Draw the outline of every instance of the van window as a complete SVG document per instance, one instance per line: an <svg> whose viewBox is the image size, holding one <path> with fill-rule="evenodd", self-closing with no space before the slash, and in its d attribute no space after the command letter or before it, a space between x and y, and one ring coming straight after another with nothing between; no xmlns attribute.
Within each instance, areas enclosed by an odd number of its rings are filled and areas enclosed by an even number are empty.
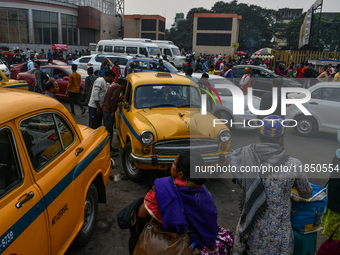
<svg viewBox="0 0 340 255"><path fill-rule="evenodd" d="M125 47L123 46L115 46L114 48L114 52L117 53L125 53Z"/></svg>
<svg viewBox="0 0 340 255"><path fill-rule="evenodd" d="M136 47L126 47L126 53L135 54L139 53L138 52L138 48Z"/></svg>
<svg viewBox="0 0 340 255"><path fill-rule="evenodd" d="M139 48L139 54L145 55L147 57L148 56L146 48Z"/></svg>
<svg viewBox="0 0 340 255"><path fill-rule="evenodd" d="M119 60L118 59L117 57L107 57L112 63L112 64L116 63L114 62Z"/></svg>
<svg viewBox="0 0 340 255"><path fill-rule="evenodd" d="M172 56L171 50L169 49L164 49L164 55Z"/></svg>
<svg viewBox="0 0 340 255"><path fill-rule="evenodd" d="M113 46L105 46L104 48L104 52L112 52Z"/></svg>
<svg viewBox="0 0 340 255"><path fill-rule="evenodd" d="M103 51L103 45L99 45L98 48L99 53L100 52Z"/></svg>
<svg viewBox="0 0 340 255"><path fill-rule="evenodd" d="M126 66L126 65L128 61L128 59L124 58L118 58L118 62L120 66L121 65Z"/></svg>

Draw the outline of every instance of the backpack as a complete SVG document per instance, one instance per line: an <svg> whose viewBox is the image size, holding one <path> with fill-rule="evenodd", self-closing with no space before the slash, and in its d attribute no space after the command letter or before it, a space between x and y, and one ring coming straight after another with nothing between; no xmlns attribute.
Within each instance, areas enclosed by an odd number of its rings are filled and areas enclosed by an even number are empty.
<svg viewBox="0 0 340 255"><path fill-rule="evenodd" d="M27 72L28 70L28 62L27 62L23 64L20 69L20 72Z"/></svg>

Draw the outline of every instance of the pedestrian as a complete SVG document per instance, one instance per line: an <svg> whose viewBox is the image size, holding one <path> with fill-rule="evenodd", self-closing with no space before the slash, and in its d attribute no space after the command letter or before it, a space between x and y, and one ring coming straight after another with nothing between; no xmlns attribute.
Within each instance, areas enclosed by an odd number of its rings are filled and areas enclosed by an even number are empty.
<svg viewBox="0 0 340 255"><path fill-rule="evenodd" d="M313 68L312 63L309 63L307 67L306 76L305 88L309 88L311 85L312 79L315 78L315 70Z"/></svg>
<svg viewBox="0 0 340 255"><path fill-rule="evenodd" d="M13 53L10 52L12 51L8 51L8 52L9 53L5 54L8 66L9 71L11 68L13 57Z"/></svg>
<svg viewBox="0 0 340 255"><path fill-rule="evenodd" d="M107 83L112 84L115 78L115 73L111 70L107 71L106 70L104 77L101 77L97 78L93 85L92 91L89 103L88 102L89 114L89 127L93 129L96 129L102 125L102 121L103 115L102 109L105 99L106 94L108 89Z"/></svg>
<svg viewBox="0 0 340 255"><path fill-rule="evenodd" d="M22 61L22 60L19 50L17 50L14 55L12 59L12 64L15 65L15 64L17 65L23 62Z"/></svg>
<svg viewBox="0 0 340 255"><path fill-rule="evenodd" d="M226 60L223 60L218 69L223 71L224 70L224 66L228 65L226 64Z"/></svg>
<svg viewBox="0 0 340 255"><path fill-rule="evenodd" d="M45 95L51 97L55 99L57 99L55 95L56 94L59 92L59 88L58 83L54 80L49 80L45 85Z"/></svg>
<svg viewBox="0 0 340 255"><path fill-rule="evenodd" d="M222 60L227 60L227 57L225 53L222 58Z"/></svg>
<svg viewBox="0 0 340 255"><path fill-rule="evenodd" d="M83 94L86 93L86 102L89 102L91 97L93 85L94 83L97 78L98 77L94 75L94 71L93 67L89 67L87 70L87 74L89 75L85 78L85 83L84 90L82 92Z"/></svg>
<svg viewBox="0 0 340 255"><path fill-rule="evenodd" d="M47 55L44 50L45 49L41 49L40 58L42 59L46 59L47 57Z"/></svg>
<svg viewBox="0 0 340 255"><path fill-rule="evenodd" d="M224 67L223 77L230 79L233 79L235 74L234 73L233 69L232 71L232 66L233 65L229 64L225 66Z"/></svg>
<svg viewBox="0 0 340 255"><path fill-rule="evenodd" d="M31 59L31 54L29 48L27 48L26 57L26 59L27 61Z"/></svg>
<svg viewBox="0 0 340 255"><path fill-rule="evenodd" d="M259 131L260 143L250 145L237 149L228 155L228 161L235 169L234 182L240 185L241 189L241 202L240 206L241 214L237 227L233 251L233 255L252 254L260 255L277 254L293 254L294 244L293 232L290 219L291 215L291 201L290 197L292 188L296 188L301 198L307 198L311 196L313 190L304 172L289 170L290 169L299 169L303 164L297 159L287 155L285 150L282 146L286 129L284 120L281 116L270 115L262 119L263 124ZM265 166L269 169L275 167L280 167L289 171L273 171L264 173L260 171L244 171L240 169L252 168L256 166Z"/></svg>
<svg viewBox="0 0 340 255"><path fill-rule="evenodd" d="M53 59L57 60L56 59L60 56L59 55L56 49L54 49L53 52Z"/></svg>
<svg viewBox="0 0 340 255"><path fill-rule="evenodd" d="M328 194L327 209L326 213L322 216L322 222L324 227L320 232L328 238L332 235L332 233L335 231L335 233L332 238L334 240L340 240L340 236L339 231L334 230L336 230L340 223L340 205L339 201L340 191L340 173L337 171L331 171L328 183ZM340 167L340 149L338 149L335 154L332 161L332 167L335 169ZM340 143L340 128L337 135L337 139Z"/></svg>
<svg viewBox="0 0 340 255"><path fill-rule="evenodd" d="M209 71L208 63L204 58L202 59L201 60L201 64L202 68L204 74L205 73Z"/></svg>
<svg viewBox="0 0 340 255"><path fill-rule="evenodd" d="M34 50L34 54L35 60L36 60L40 58L39 54L35 51Z"/></svg>
<svg viewBox="0 0 340 255"><path fill-rule="evenodd" d="M134 62L130 62L129 67L127 70L127 75L128 75L135 72L135 63Z"/></svg>
<svg viewBox="0 0 340 255"><path fill-rule="evenodd" d="M328 73L329 71L329 67L328 65L324 65L324 67L322 71L321 71L319 76L317 78L318 81L321 82L328 82L329 77Z"/></svg>
<svg viewBox="0 0 340 255"><path fill-rule="evenodd" d="M330 78L334 78L335 72L335 71L332 65L330 64L328 64L329 68L328 78L329 77Z"/></svg>
<svg viewBox="0 0 340 255"><path fill-rule="evenodd" d="M79 99L79 93L81 82L81 76L78 72L77 74L77 66L76 64L72 64L71 70L72 68L72 72L69 76L69 79L66 91L66 96L69 95L69 97L71 112L72 115L75 116L74 106L75 102L79 106L81 110L81 114L84 115L85 111L86 111Z"/></svg>
<svg viewBox="0 0 340 255"><path fill-rule="evenodd" d="M108 132L110 136L111 157L118 157L118 152L117 154L118 149L111 146L112 142L113 134L113 128L115 117L115 113L117 109L119 100L119 97L122 90L124 90L127 83L127 80L123 78L119 78L118 80L118 84L113 84L109 87L105 96L104 103L102 108L103 112L104 122L105 127Z"/></svg>
<svg viewBox="0 0 340 255"><path fill-rule="evenodd" d="M195 82L194 78L192 77L193 69L190 67L188 67L185 73L185 77L186 77L194 81Z"/></svg>
<svg viewBox="0 0 340 255"><path fill-rule="evenodd" d="M210 65L208 74L218 75L217 74L217 73L215 69L214 70L214 65Z"/></svg>
<svg viewBox="0 0 340 255"><path fill-rule="evenodd" d="M47 62L47 65L53 65L53 61L52 58L49 58Z"/></svg>
<svg viewBox="0 0 340 255"><path fill-rule="evenodd" d="M203 72L202 63L201 65L201 60L198 58L196 62L195 69L194 68L195 72L199 72L202 73Z"/></svg>
<svg viewBox="0 0 340 255"><path fill-rule="evenodd" d="M156 59L163 59L160 54L159 52L156 57Z"/></svg>
<svg viewBox="0 0 340 255"><path fill-rule="evenodd" d="M286 75L284 67L284 63L281 62L278 67L277 67L275 71L276 71L276 73L280 76L286 76Z"/></svg>
<svg viewBox="0 0 340 255"><path fill-rule="evenodd" d="M21 64L22 63L26 62L26 54L22 48L20 51L21 60Z"/></svg>
<svg viewBox="0 0 340 255"><path fill-rule="evenodd" d="M98 69L98 73L99 77L104 77L105 76L106 68L105 70L103 65L102 64L99 71Z"/></svg>
<svg viewBox="0 0 340 255"><path fill-rule="evenodd" d="M295 62L291 62L289 66L286 71L287 72L287 76L290 78L293 78L295 73L296 73L296 69L294 63Z"/></svg>
<svg viewBox="0 0 340 255"><path fill-rule="evenodd" d="M243 92L247 94L248 90L248 89L251 85L250 68L248 67L245 68L245 73L241 79L239 83L239 85Z"/></svg>
<svg viewBox="0 0 340 255"><path fill-rule="evenodd" d="M264 60L262 60L261 64L258 66L265 68L267 68L267 65L266 65Z"/></svg>
<svg viewBox="0 0 340 255"><path fill-rule="evenodd" d="M166 67L165 68L164 63L162 59L160 59L159 62L158 71L163 72L167 72L168 71Z"/></svg>
<svg viewBox="0 0 340 255"><path fill-rule="evenodd" d="M115 60L114 65L112 68L113 72L114 71L116 75L114 83L117 83L118 78L122 77L121 76L121 71L118 61L116 61Z"/></svg>
<svg viewBox="0 0 340 255"><path fill-rule="evenodd" d="M29 60L28 59L27 67L27 71L29 71L33 69L34 69L34 56L31 56Z"/></svg>
<svg viewBox="0 0 340 255"><path fill-rule="evenodd" d="M276 101L277 103L275 107L275 111L271 114L274 115L275 115L283 117L281 113L281 90L283 86L283 79L280 77L273 79L273 84L271 85L275 88L277 88ZM273 92L271 91L266 93L261 97L260 106L260 110L268 110L272 108L273 102ZM261 119L264 117L266 116L262 116Z"/></svg>
<svg viewBox="0 0 340 255"><path fill-rule="evenodd" d="M219 58L216 62L215 68L218 70L224 70L222 69L224 68L220 69L220 68L223 63L222 59Z"/></svg>
<svg viewBox="0 0 340 255"><path fill-rule="evenodd" d="M182 151L177 156L171 168L171 177L158 178L154 181L154 185L150 191L146 194L143 204L138 207L138 217L143 219L150 216L157 222L163 225L166 231L183 234L187 229L191 241L194 245L195 249L193 254L199 254L198 250L203 250L205 246L211 255L215 250L216 239L219 229L217 222L217 209L212 196L204 184L206 179L198 179L190 178L190 174L195 170L195 166L204 166L204 162L202 158L199 154L194 152ZM169 247L162 247L163 242L159 242L161 247L155 247L156 250L167 249Z"/></svg>
<svg viewBox="0 0 340 255"><path fill-rule="evenodd" d="M298 69L298 73L297 77L299 80L301 85L304 86L305 86L305 76L307 69L305 66L304 62L302 62L299 67Z"/></svg>
<svg viewBox="0 0 340 255"><path fill-rule="evenodd" d="M103 68L104 66L105 71L111 70L113 66L112 62L108 58L104 57L102 64Z"/></svg>
<svg viewBox="0 0 340 255"><path fill-rule="evenodd" d="M44 73L46 74L44 70L41 69L41 62L39 61L35 61L34 63L34 67L39 70L34 73L35 77L35 81L34 92L35 92L39 93L44 94L45 81L46 83L47 81L44 77Z"/></svg>
<svg viewBox="0 0 340 255"><path fill-rule="evenodd" d="M333 81L334 82L340 82L340 71L338 71L335 75Z"/></svg>
<svg viewBox="0 0 340 255"><path fill-rule="evenodd" d="M47 57L48 59L52 59L52 53L50 49L49 49L47 53Z"/></svg>

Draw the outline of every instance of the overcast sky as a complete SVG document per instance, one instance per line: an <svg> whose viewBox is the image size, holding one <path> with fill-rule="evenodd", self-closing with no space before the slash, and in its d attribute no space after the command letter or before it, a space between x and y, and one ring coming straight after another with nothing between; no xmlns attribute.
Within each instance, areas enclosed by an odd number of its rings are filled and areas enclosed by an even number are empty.
<svg viewBox="0 0 340 255"><path fill-rule="evenodd" d="M172 23L174 22L175 14L178 12L182 12L186 15L188 11L192 8L199 7L203 7L209 9L213 6L216 1L198 0L125 0L125 14L157 14L166 17L166 27L170 28ZM237 2L242 3L255 4L264 7L272 9L286 8L303 8L305 12L316 0L304 0L300 1L294 0L240 0ZM339 0L324 0L323 12L340 12L340 7Z"/></svg>

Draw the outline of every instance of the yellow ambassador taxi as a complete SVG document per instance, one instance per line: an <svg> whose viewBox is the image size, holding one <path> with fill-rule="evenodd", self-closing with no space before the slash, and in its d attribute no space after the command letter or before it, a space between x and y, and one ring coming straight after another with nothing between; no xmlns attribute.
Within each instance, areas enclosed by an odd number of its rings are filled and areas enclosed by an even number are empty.
<svg viewBox="0 0 340 255"><path fill-rule="evenodd" d="M201 93L198 85L186 77L171 73L141 72L127 75L128 81L123 100L119 104L115 116L117 133L123 148L122 159L123 167L128 178L136 182L142 180L143 170L169 170L179 152L189 150L199 153L207 164L223 164L225 160L225 155L229 153L231 134L228 128L224 125L213 126L213 122L216 117L209 113L201 115Z"/></svg>
<svg viewBox="0 0 340 255"><path fill-rule="evenodd" d="M111 168L109 140L108 134L104 127L94 130L82 125L77 125L73 118L64 106L56 100L37 93L6 89L0 89L0 227L0 254L15 254L22 255L41 254L46 255L53 254L64 254L72 242L76 241L79 245L84 245L88 242L95 227L98 207L98 203L106 203L105 187L109 179Z"/></svg>
<svg viewBox="0 0 340 255"><path fill-rule="evenodd" d="M29 89L29 85L26 81L22 80L20 80L8 79L4 73L0 70L0 88L13 88L23 90L27 90Z"/></svg>

